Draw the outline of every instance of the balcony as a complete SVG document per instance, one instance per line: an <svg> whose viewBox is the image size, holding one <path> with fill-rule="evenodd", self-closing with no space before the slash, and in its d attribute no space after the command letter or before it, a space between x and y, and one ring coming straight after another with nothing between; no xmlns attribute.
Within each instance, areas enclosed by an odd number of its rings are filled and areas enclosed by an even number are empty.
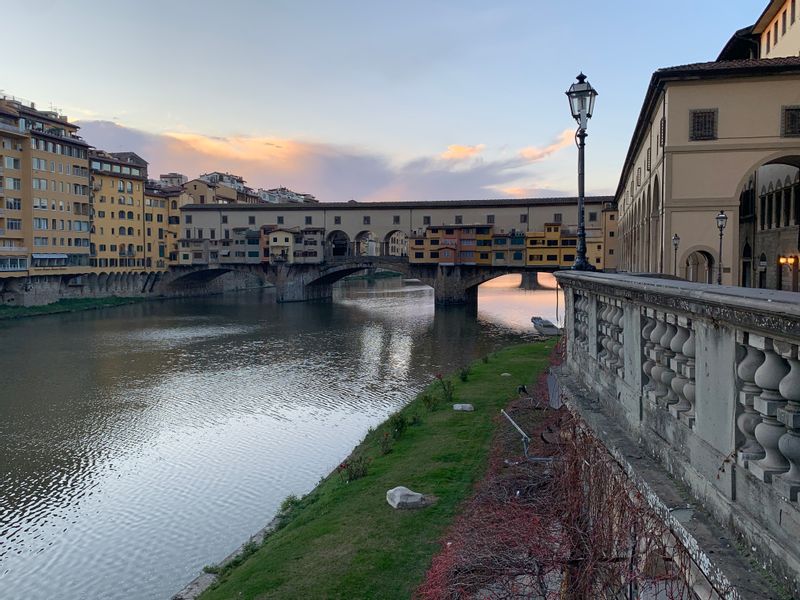
<svg viewBox="0 0 800 600"><path fill-rule="evenodd" d="M16 246L14 247L8 247L0 246L0 255L24 255L28 254L29 250L27 247Z"/></svg>
<svg viewBox="0 0 800 600"><path fill-rule="evenodd" d="M628 443L627 457L636 453L653 458L692 495L691 504L704 507L721 532L750 550L753 562L769 565L770 573L796 593L800 588L800 379L800 295L796 293L701 284L665 279L562 271L555 274L565 293L567 358L561 374L562 385L587 421L607 424L593 427L600 437L616 435L615 448ZM606 427L618 427L608 434Z"/></svg>
<svg viewBox="0 0 800 600"><path fill-rule="evenodd" d="M4 122L0 121L0 130L8 132L15 134L19 136L23 136L26 134L20 130L18 126L9 124Z"/></svg>

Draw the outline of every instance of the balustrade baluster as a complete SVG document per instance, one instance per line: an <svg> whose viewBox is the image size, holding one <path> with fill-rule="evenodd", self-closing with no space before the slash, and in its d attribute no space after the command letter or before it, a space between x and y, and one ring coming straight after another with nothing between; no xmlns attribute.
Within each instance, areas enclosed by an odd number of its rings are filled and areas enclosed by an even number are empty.
<svg viewBox="0 0 800 600"><path fill-rule="evenodd" d="M789 372L781 381L779 385L779 392L787 401L786 406L778 410L778 418L789 430L779 439L778 446L780 453L790 462L790 467L787 472L774 478L773 482L777 489L786 497L793 501L797 500L798 492L800 488L800 362L798 358L798 345L776 344L789 364Z"/></svg>
<svg viewBox="0 0 800 600"><path fill-rule="evenodd" d="M686 325L686 319L676 318L676 334L671 341L670 348L674 355L670 365L674 375L670 383L671 388L678 400L677 402L669 407L669 411L675 418L679 417L680 413L690 410L692 406L683 392L688 381L683 372L687 359L683 352L683 348L690 336L689 329Z"/></svg>
<svg viewBox="0 0 800 600"><path fill-rule="evenodd" d="M674 357L674 353L670 348L672 340L677 334L677 329L674 323L675 317L671 314L665 314L665 322L666 330L660 342L663 349L662 354L662 366L661 379L666 389L666 394L661 400L665 408L678 402L678 398L671 386L671 382L675 375L675 373L670 366L670 361Z"/></svg>
<svg viewBox="0 0 800 600"><path fill-rule="evenodd" d="M755 373L764 361L764 353L749 343L749 334L742 332L737 332L737 339L745 349L746 354L737 367L737 374L742 383L739 393L739 402L744 409L737 419L737 427L744 437L745 441L737 452L737 463L746 469L750 461L755 461L764 458L765 454L764 450L755 437L754 430L761 420L760 414L754 409L754 399L763 391L755 383Z"/></svg>
<svg viewBox="0 0 800 600"><path fill-rule="evenodd" d="M651 357L654 361L654 365L651 369L651 375L654 385L653 389L647 393L653 405L658 405L659 399L665 396L667 392L666 387L663 383L661 377L664 370L662 362L664 349L660 342L662 338L667 330L664 320L666 314L656 311L654 315L656 321L656 325L651 334L651 340L654 346L651 352Z"/></svg>
<svg viewBox="0 0 800 600"><path fill-rule="evenodd" d="M645 394L654 388L654 384L650 372L655 363L649 354L654 347L654 343L650 340L650 336L653 330L656 326L656 321L649 313L649 309L643 309L643 316L646 321L642 329L641 336L644 341L642 370L648 381L643 381L643 391Z"/></svg>
<svg viewBox="0 0 800 600"><path fill-rule="evenodd" d="M696 388L695 379L695 356L696 350L694 324L686 318L679 321L684 324L688 329L689 335L681 350L682 354L686 357L686 361L683 367L683 376L686 381L683 388L683 394L690 406L688 410L680 414L680 418L686 422L689 427L693 427L695 418L695 392Z"/></svg>
<svg viewBox="0 0 800 600"><path fill-rule="evenodd" d="M779 440L787 430L777 419L778 410L784 407L786 401L779 392L780 381L789 373L789 366L775 351L772 339L750 334L751 342L764 352L765 360L755 372L755 383L763 390L754 400L754 407L760 414L761 420L754 430L756 439L766 452L764 458L749 463L749 471L763 481L771 482L773 476L789 470L789 463L779 450L778 445Z"/></svg>

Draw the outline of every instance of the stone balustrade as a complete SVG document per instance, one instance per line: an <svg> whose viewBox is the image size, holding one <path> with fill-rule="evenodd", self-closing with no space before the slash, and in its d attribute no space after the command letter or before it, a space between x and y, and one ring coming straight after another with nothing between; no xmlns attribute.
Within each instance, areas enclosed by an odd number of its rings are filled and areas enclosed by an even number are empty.
<svg viewBox="0 0 800 600"><path fill-rule="evenodd" d="M683 482L718 522L731 529L794 591L800 587L800 298L796 293L696 284L681 281L611 274L560 272L556 275L566 297L567 368L587 387L596 391L602 403L667 471Z"/></svg>

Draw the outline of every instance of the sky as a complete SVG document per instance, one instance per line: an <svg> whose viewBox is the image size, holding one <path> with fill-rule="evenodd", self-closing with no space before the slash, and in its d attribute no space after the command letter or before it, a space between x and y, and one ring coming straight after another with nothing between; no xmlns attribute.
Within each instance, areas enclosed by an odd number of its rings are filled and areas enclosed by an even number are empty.
<svg viewBox="0 0 800 600"><path fill-rule="evenodd" d="M214 169L241 174L253 188L286 186L325 201L391 201L576 195L577 151L573 143L574 125L564 92L582 70L600 94L588 129L586 178L587 194L613 194L650 75L660 67L713 60L735 30L755 22L767 0L671 0L659 3L624 0L556 2L541 0L423 0L299 0L153 1L39 0L3 6L5 48L17 48L0 75L1 92L35 102L38 108L56 108L81 125L81 135L93 146L110 151L135 151L150 163L150 176L175 170L191 177Z"/></svg>

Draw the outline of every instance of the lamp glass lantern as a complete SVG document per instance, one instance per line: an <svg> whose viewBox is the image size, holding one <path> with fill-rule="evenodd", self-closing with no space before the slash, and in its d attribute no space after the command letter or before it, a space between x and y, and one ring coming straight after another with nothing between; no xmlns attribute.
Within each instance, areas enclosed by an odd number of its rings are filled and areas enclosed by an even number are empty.
<svg viewBox="0 0 800 600"><path fill-rule="evenodd" d="M598 93L591 85L584 74L580 73L577 77L577 81L571 85L569 89L566 93L569 101L571 113L573 117L582 127L586 128L586 120L592 117L596 97Z"/></svg>
<svg viewBox="0 0 800 600"><path fill-rule="evenodd" d="M716 217L716 222L719 230L721 234L725 228L728 220L728 217L722 209Z"/></svg>

